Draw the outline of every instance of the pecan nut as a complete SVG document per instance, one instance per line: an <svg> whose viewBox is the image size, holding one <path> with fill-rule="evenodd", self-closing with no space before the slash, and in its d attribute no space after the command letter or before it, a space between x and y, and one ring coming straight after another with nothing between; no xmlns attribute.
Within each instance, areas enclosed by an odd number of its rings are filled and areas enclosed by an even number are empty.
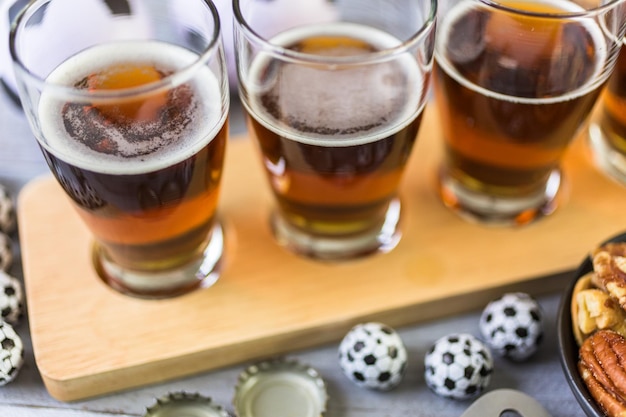
<svg viewBox="0 0 626 417"><path fill-rule="evenodd" d="M615 331L609 330L599 330L585 340L580 350L578 369L590 393L597 403L609 417L626 417L626 339Z"/></svg>

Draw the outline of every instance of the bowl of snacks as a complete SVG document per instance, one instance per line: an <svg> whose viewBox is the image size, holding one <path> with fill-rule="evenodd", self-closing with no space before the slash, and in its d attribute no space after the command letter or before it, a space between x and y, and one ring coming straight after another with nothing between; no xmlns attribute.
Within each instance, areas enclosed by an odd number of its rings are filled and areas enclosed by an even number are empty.
<svg viewBox="0 0 626 417"><path fill-rule="evenodd" d="M610 417L626 415L626 233L614 237L593 248L577 269L562 298L558 314L558 339L561 356L561 363L567 380L577 400L588 417Z"/></svg>

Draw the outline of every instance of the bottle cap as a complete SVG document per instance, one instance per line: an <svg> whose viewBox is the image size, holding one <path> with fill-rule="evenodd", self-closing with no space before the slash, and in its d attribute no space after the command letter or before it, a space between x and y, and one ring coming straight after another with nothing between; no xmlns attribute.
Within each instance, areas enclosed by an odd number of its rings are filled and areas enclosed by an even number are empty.
<svg viewBox="0 0 626 417"><path fill-rule="evenodd" d="M326 408L327 396L325 383L317 371L294 360L284 360L276 359L261 362L251 366L241 373L235 389L233 403L237 417L286 417L290 416L311 417L318 417L323 416Z"/></svg>
<svg viewBox="0 0 626 417"><path fill-rule="evenodd" d="M157 399L155 404L147 408L146 412L143 417L179 417L183 416L188 417L229 417L229 414L220 406L214 403L211 398L202 396L196 393L174 392Z"/></svg>

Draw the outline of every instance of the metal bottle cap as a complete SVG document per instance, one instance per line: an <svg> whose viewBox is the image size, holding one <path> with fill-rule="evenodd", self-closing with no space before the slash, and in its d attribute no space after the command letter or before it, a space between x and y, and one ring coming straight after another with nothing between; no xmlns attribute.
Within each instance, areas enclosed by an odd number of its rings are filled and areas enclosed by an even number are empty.
<svg viewBox="0 0 626 417"><path fill-rule="evenodd" d="M155 404L147 408L146 412L143 417L229 417L229 414L220 406L214 403L211 398L202 396L196 393L174 392L157 399Z"/></svg>
<svg viewBox="0 0 626 417"><path fill-rule="evenodd" d="M246 369L239 377L233 401L234 408L238 417L318 417L323 416L326 408L327 396L325 384L317 371L294 360L270 360L253 365Z"/></svg>

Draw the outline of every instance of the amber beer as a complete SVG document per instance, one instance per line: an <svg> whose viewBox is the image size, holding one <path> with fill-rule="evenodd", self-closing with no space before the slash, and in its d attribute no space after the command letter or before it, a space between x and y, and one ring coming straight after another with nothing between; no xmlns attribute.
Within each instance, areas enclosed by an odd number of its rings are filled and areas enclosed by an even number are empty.
<svg viewBox="0 0 626 417"><path fill-rule="evenodd" d="M250 117L251 130L257 138L268 178L278 202L280 221L306 235L331 238L362 235L380 229L391 206L395 204L403 170L415 141L421 118L420 98L425 89L423 83L413 81L420 76L413 59L397 59L367 67L330 69L314 66L298 65L261 55L251 64L249 85L257 86L255 91L247 91L248 100L243 99ZM338 57L370 53L400 42L385 33L368 27L339 24L331 26L299 29L281 34L271 41L289 49L314 55ZM420 85L419 92L406 89L406 85Z"/></svg>
<svg viewBox="0 0 626 417"><path fill-rule="evenodd" d="M523 223L539 215L533 210L544 210L543 215L554 209L553 199L560 182L559 162L592 108L603 85L602 77L597 76L604 66L604 40L599 29L591 19L572 20L566 23L543 17L516 15L483 7L476 7L476 3L459 2L441 28L435 52L436 67L434 71L436 100L439 105L445 141L446 159L441 188L442 199L449 206L460 205L478 217L507 216L506 209L514 213L514 222ZM518 7L533 7L535 12L558 12L563 2L522 2ZM484 199L471 200L476 196L488 196Z"/></svg>
<svg viewBox="0 0 626 417"><path fill-rule="evenodd" d="M98 100L97 91L139 86L162 79L173 72L175 63L193 62L198 57L189 51L172 45L149 41L123 44L104 44L80 53L63 63L50 74L47 81L92 90L96 95L91 102L73 101L72 97L58 97L44 91L38 108L45 142L42 147L46 159L53 173L75 204L81 216L94 234L105 259L130 270L159 271L184 264L205 248L214 225L227 135L226 117L220 110L221 96L219 83L209 69L200 70L195 77L179 85L168 86L158 91L122 98Z"/></svg>
<svg viewBox="0 0 626 417"><path fill-rule="evenodd" d="M595 153L595 157L602 169L622 182L626 181L626 52L622 47L615 68L602 94L600 111L597 119L593 121L590 130L591 145Z"/></svg>

